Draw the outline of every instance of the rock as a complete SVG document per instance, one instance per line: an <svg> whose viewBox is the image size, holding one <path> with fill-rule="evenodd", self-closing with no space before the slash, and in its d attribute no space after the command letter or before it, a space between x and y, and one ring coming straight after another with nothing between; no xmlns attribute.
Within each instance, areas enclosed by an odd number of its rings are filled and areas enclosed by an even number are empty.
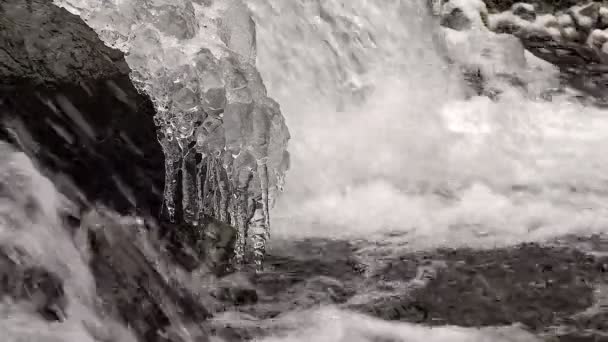
<svg viewBox="0 0 608 342"><path fill-rule="evenodd" d="M6 247L0 245L0 297L8 296L17 301L24 301L28 304L45 319L51 321L64 321L67 316L67 310L68 302L64 290L63 283L59 276L39 266L24 264L19 260L15 260L8 255L16 253L8 253Z"/></svg>
<svg viewBox="0 0 608 342"><path fill-rule="evenodd" d="M498 33L511 34L516 35L520 33L522 31L523 27L517 23L514 22L510 20L500 20L494 24L494 31Z"/></svg>
<svg viewBox="0 0 608 342"><path fill-rule="evenodd" d="M212 295L220 301L228 303L233 306L249 305L257 303L258 299L258 295L254 285L243 275L236 273L238 274L233 274L220 279L216 289L213 291Z"/></svg>
<svg viewBox="0 0 608 342"><path fill-rule="evenodd" d="M598 22L597 24L597 28L602 30L607 29L608 29L608 6L603 6L598 9L599 16Z"/></svg>
<svg viewBox="0 0 608 342"><path fill-rule="evenodd" d="M608 105L608 86L605 81L608 77L608 42L604 30L603 17L608 18L608 10L598 1L547 1L533 0L522 3L516 3L507 1L498 3L492 0L484 0L489 11L495 13L491 15L493 21L489 28L497 33L506 33L518 37L527 51L559 68L560 72L560 84L556 93L563 93L565 89L573 88L585 95L584 102L588 104L602 107ZM517 12L522 19L532 20L532 13L536 12L537 19L532 23L527 24L522 20L512 20L512 16L508 11L507 5L511 8L511 12ZM466 76L468 83L474 85L476 80L473 73L473 77ZM545 27L538 27L539 22Z"/></svg>
<svg viewBox="0 0 608 342"><path fill-rule="evenodd" d="M90 264L96 284L97 294L101 300L103 312L118 321L131 327L140 341L155 341L182 342L182 337L174 334L185 329L192 335L206 336L204 322L211 314L201 299L201 294L193 292L186 284L180 283L174 274L179 274L180 264L162 259L159 244L154 244L146 230L137 233L137 227L127 225L102 212L91 212L86 215L81 228L87 231L90 254Z"/></svg>
<svg viewBox="0 0 608 342"><path fill-rule="evenodd" d="M161 237L168 242L167 248L171 256L188 271L192 271L204 265L216 275L222 276L231 270L230 264L230 260L233 254L236 232L234 228L210 217L206 217L205 221L196 226L181 224L172 224L165 222L161 222Z"/></svg>
<svg viewBox="0 0 608 342"><path fill-rule="evenodd" d="M573 18L577 29L586 33L593 29L597 23L599 18L599 10L600 6L596 3L592 3L581 7L573 7L567 11Z"/></svg>
<svg viewBox="0 0 608 342"><path fill-rule="evenodd" d="M366 305L361 305L354 307L388 319L422 322L435 325L452 324L466 326L507 325L518 321L536 330L550 325L556 320L563 319L584 310L592 304L592 288L590 284L606 280L594 270L601 262L575 250L541 247L534 244L525 244L514 248L485 251L461 250L441 250L400 257L404 262L379 273L394 281L411 279L414 275L413 265L423 265L430 260L441 260L445 263L429 281L427 285L402 296L380 298Z"/></svg>
<svg viewBox="0 0 608 342"><path fill-rule="evenodd" d="M446 15L442 16L440 24L445 27L453 29L459 31L467 30L471 28L471 21L464 13L461 8L455 8L451 10L451 12Z"/></svg>
<svg viewBox="0 0 608 342"><path fill-rule="evenodd" d="M587 41L588 46L601 51L605 43L608 42L608 31L596 29L589 34Z"/></svg>
<svg viewBox="0 0 608 342"><path fill-rule="evenodd" d="M152 245L142 245L131 230L132 226L103 219L98 226L91 224L91 215L79 215L93 205L106 207L122 214L138 214L145 218L157 216L160 212L164 182L164 155L157 138L154 120L154 106L148 97L139 93L132 84L123 54L104 45L93 31L78 17L46 0L9 0L0 2L0 138L25 152L62 192L78 204L75 211L63 215L68 230L91 268L97 293L101 300L103 313L112 319L129 326L140 341L184 341L179 332L185 327L201 339L207 338L203 324L210 314L200 296L205 296L204 291L197 292L175 278L175 274L186 276L189 270L199 267L205 259L191 252L200 240L194 239L185 243L181 253L163 269L148 253L160 254L160 242L154 245L149 237L142 239ZM66 302L61 278L43 268L17 264L0 255L0 290L26 303L48 320L62 320L65 316ZM216 256L207 258L217 263L228 258L220 256L221 252L230 253L231 234L227 239L220 236L215 244L219 253L203 245L205 252ZM183 91L180 104L187 106L189 94ZM29 204L25 196L19 204L27 208ZM141 228L146 235L154 230Z"/></svg>
<svg viewBox="0 0 608 342"><path fill-rule="evenodd" d="M0 137L26 152L59 187L61 191L83 205L95 200L122 213L139 212L143 215L155 216L159 213L163 186L163 153L157 141L153 120L154 110L149 98L138 93L129 79L129 69L121 53L105 46L93 31L79 18L47 1L6 0L0 4L0 106Z"/></svg>
<svg viewBox="0 0 608 342"><path fill-rule="evenodd" d="M581 15L591 18L592 22L595 24L599 18L600 13L599 12L601 7L599 3L591 3L589 4L584 6L577 12Z"/></svg>
<svg viewBox="0 0 608 342"><path fill-rule="evenodd" d="M536 20L536 16L535 9L534 5L525 3L517 3L512 6L511 10L513 14L523 19L528 21L532 21Z"/></svg>
<svg viewBox="0 0 608 342"><path fill-rule="evenodd" d="M526 3L536 5L536 9L542 12L551 12L569 9L571 7L587 1L575 0L528 0L524 2ZM492 13L496 13L503 12L510 9L513 5L517 3L521 3L521 0L484 0L488 9Z"/></svg>

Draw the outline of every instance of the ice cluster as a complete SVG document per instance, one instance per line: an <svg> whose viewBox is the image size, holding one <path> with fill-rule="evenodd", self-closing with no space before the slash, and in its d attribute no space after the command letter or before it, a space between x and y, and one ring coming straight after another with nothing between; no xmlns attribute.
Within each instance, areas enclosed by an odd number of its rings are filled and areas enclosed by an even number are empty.
<svg viewBox="0 0 608 342"><path fill-rule="evenodd" d="M213 217L236 227L239 232L235 254L237 265L244 260L247 241L252 241L253 258L260 266L269 232L269 209L281 188L290 157L286 151L289 133L278 104L267 96L266 89L255 65L256 57L255 25L246 6L238 0L56 0L56 4L83 18L99 35L106 44L124 52L127 62L132 70L131 79L139 90L149 95L155 106L158 137L165 154L165 182L163 215L174 222L200 226L206 217Z"/></svg>

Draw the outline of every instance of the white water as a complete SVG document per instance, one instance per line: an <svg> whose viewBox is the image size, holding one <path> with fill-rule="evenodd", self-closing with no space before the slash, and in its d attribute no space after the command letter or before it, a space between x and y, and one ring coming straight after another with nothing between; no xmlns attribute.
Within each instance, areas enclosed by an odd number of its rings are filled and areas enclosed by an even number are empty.
<svg viewBox="0 0 608 342"><path fill-rule="evenodd" d="M449 40L457 46L442 47L440 31L433 32L435 23L425 10L423 0L333 0L321 1L248 0L257 22L258 64L271 95L280 102L293 136L290 149L294 158L284 196L273 214L273 235L294 238L306 236L373 238L389 231L401 231L415 249L438 245L489 247L529 240L543 240L567 233L606 232L604 174L608 161L601 151L608 138L606 112L556 99L551 102L536 102L533 95L554 83L555 71L525 53L516 43L481 30L466 36L450 33ZM30 217L21 200L0 203L0 244L21 246L38 262L64 277L71 302L68 322L59 325L43 322L25 308L9 303L0 305L0 331L11 341L97 341L91 330L122 335L110 341L132 341L126 330L97 318L92 301L95 295L89 270L55 215L65 203L47 179L39 175L24 155L0 150L0 175L3 183L12 184L23 179L19 194L32 195L41 206L39 214ZM530 341L535 339L514 328L476 330L453 327L429 328L410 324L390 323L332 308L322 308L308 312L287 312L276 322L254 322L293 327L288 336L270 337L263 341L463 341ZM465 100L463 85L443 59L445 52L459 62L476 61L490 76L504 69L516 74L533 86L528 93L515 90L497 78L490 80L508 93L497 102L481 97ZM487 58L480 55L488 45L494 54ZM527 191L511 191L515 184Z"/></svg>
<svg viewBox="0 0 608 342"><path fill-rule="evenodd" d="M607 224L605 193L607 159L602 151L608 139L608 119L606 111L569 102L565 96L546 102L537 99L540 93L556 85L557 70L526 52L515 38L505 35L495 35L479 25L469 32L441 31L425 9L425 1L310 1L248 0L257 23L259 67L270 93L281 105L292 134L290 148L293 158L284 196L272 215L274 233L283 236L344 236L370 238L370 234L391 231L406 232L408 241L418 249L438 244L488 247L530 240L540 241L568 233L604 232ZM464 98L464 87L444 61L445 53L459 64L479 66L491 85L504 91L499 101L493 102L485 97ZM515 75L529 86L526 92L501 81L500 72ZM349 92L345 85L349 80L363 92ZM515 186L526 190L517 192L511 189ZM443 34L448 43L442 46Z"/></svg>
<svg viewBox="0 0 608 342"><path fill-rule="evenodd" d="M60 323L50 323L41 318L27 303L14 302L9 298L1 298L0 307L0 331L3 341L12 342L26 342L35 341L56 342L71 341L86 342L105 341L128 342L135 341L134 337L124 328L113 322L104 319L97 315L95 285L94 280L82 253L77 248L58 216L59 212L71 210L71 205L63 196L59 194L51 182L37 171L32 162L24 153L15 152L5 144L0 143L0 184L4 191L0 200L0 247L11 253L17 249L24 255L14 260L26 266L39 266L58 275L64 281L64 288L68 302L65 321Z"/></svg>

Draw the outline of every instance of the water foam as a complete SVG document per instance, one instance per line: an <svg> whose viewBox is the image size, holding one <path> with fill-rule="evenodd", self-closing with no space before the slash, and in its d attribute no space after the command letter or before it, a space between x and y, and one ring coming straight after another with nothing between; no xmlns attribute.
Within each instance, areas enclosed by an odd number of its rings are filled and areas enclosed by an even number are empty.
<svg viewBox="0 0 608 342"><path fill-rule="evenodd" d="M421 248L436 245L491 247L531 240L541 241L567 233L606 232L606 218L603 170L608 166L608 161L601 151L606 142L607 111L572 102L567 96L554 96L550 102L540 97L558 84L558 72L556 68L526 52L515 37L491 33L483 26L480 18L470 31L439 30L424 1L353 2L333 1L282 2L269 0L249 0L257 22L259 66L271 94L281 103L292 132L292 170L288 179L286 196L274 211L275 232L283 236L370 237L370 234L397 231L405 232L409 242ZM500 93L496 101L480 95L465 99L465 86L454 77L457 67L478 69L485 79L485 84ZM476 1L468 1L467 16L486 9Z"/></svg>
<svg viewBox="0 0 608 342"><path fill-rule="evenodd" d="M506 342L510 341L527 342L539 341L538 339L515 326L496 328L486 328L480 329L449 326L439 327L427 327L413 324L394 322L389 322L371 318L367 316L330 307L286 314L274 323L275 326L291 326L295 328L289 332L258 340L262 342L297 342L310 341L313 335L315 341L324 342L347 342L400 341L407 342L430 341L436 342L451 341L484 342Z"/></svg>
<svg viewBox="0 0 608 342"><path fill-rule="evenodd" d="M32 162L24 153L16 152L5 144L0 144L0 186L4 191L0 200L0 246L7 251L18 250L22 255L17 262L21 262L28 266L39 266L57 275L64 282L64 289L68 302L65 314L66 320L60 323L51 323L46 321L24 303L5 298L0 303L0 330L5 341L13 342L34 340L52 342L56 341L93 342L100 340L110 340L120 342L131 342L136 340L129 331L115 323L99 317L95 308L96 297L94 280L87 264L59 219L58 212L70 210L71 205L63 196L58 193L52 183L38 172Z"/></svg>

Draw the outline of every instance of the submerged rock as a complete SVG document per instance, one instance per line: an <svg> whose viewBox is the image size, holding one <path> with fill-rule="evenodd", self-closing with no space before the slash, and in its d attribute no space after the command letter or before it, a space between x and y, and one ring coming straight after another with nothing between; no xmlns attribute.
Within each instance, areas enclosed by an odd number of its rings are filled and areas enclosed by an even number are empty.
<svg viewBox="0 0 608 342"><path fill-rule="evenodd" d="M27 255L24 251L20 252L16 249L0 245L0 298L9 297L18 302L24 302L45 319L49 321L64 321L67 316L67 310L68 302L64 290L63 282L58 275L40 266L33 265L25 260Z"/></svg>
<svg viewBox="0 0 608 342"><path fill-rule="evenodd" d="M465 82L470 85L471 93L498 99L502 91L500 86L489 84L489 80L504 79L498 81L514 84L533 99L550 99L550 94L567 93L570 88L589 97L585 101L597 106L608 106L608 35L605 31L604 17L608 18L608 9L600 1L504 1L480 0L478 1L435 2L441 8L437 12L441 17L441 25L447 29L447 38L461 45L465 37L454 33L450 30L463 31L472 40L464 45L466 51L464 59L461 55L457 62L462 64ZM482 66L476 65L478 51L471 53L475 45L485 45L485 49L480 53L481 59L491 55L502 56L511 62L516 52L523 57L519 52L522 46L529 52L559 69L559 83L548 87L540 92L532 93L526 88L529 83L535 83L534 78L523 74L506 75L484 71ZM506 51L493 51L498 48L491 43L510 39L515 44ZM477 21L480 15L485 26L472 27L469 23ZM476 36L484 36L479 41L473 42ZM490 60L486 65L494 65ZM521 67L515 65L514 70Z"/></svg>

